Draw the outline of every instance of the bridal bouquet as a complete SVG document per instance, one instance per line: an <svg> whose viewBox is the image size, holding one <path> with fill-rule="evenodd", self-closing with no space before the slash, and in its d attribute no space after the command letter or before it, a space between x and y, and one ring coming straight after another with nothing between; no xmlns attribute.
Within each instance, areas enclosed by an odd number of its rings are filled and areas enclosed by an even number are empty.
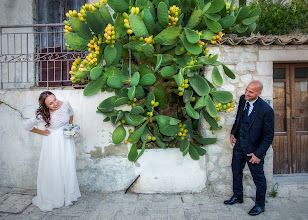
<svg viewBox="0 0 308 220"><path fill-rule="evenodd" d="M80 132L80 126L79 126L75 124L68 124L64 127L63 132L66 138L71 138L76 137L79 132Z"/></svg>

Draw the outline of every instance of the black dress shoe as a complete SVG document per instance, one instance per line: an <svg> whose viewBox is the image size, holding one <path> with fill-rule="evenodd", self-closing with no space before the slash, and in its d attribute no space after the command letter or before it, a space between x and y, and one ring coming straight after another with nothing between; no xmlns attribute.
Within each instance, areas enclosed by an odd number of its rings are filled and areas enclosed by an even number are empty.
<svg viewBox="0 0 308 220"><path fill-rule="evenodd" d="M224 204L231 205L232 205L236 203L243 203L243 199L241 198L242 199L238 198L235 198L237 197L233 196L228 200L224 201Z"/></svg>
<svg viewBox="0 0 308 220"><path fill-rule="evenodd" d="M266 210L265 209L264 207L261 207L257 205L256 205L247 213L250 215L254 216L258 215Z"/></svg>

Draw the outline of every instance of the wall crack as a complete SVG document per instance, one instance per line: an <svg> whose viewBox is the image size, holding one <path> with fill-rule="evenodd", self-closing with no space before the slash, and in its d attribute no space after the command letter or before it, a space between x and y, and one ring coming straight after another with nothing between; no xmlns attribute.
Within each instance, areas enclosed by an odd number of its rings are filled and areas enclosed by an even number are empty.
<svg viewBox="0 0 308 220"><path fill-rule="evenodd" d="M2 104L7 106L15 111L17 111L20 115L22 118L23 119L27 119L23 117L25 116L23 116L21 111L4 102L2 101L0 101L0 105L2 105Z"/></svg>

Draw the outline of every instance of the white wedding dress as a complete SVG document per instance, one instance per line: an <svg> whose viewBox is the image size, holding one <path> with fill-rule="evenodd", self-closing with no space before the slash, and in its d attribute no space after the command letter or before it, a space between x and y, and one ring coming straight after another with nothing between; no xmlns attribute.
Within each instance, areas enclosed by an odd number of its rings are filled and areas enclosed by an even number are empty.
<svg viewBox="0 0 308 220"><path fill-rule="evenodd" d="M66 138L63 133L63 127L69 123L70 116L73 116L73 110L68 101L62 103L59 109L51 113L51 117L49 129L51 133L47 136L43 136L43 142L39 162L37 184L37 196L33 198L32 203L37 206L43 211L51 211L55 208L71 205L73 201L75 201L81 196L78 184L75 165L76 155L74 140ZM38 123L42 122L46 125L41 116L34 116L25 122L24 125L25 129L32 130Z"/></svg>

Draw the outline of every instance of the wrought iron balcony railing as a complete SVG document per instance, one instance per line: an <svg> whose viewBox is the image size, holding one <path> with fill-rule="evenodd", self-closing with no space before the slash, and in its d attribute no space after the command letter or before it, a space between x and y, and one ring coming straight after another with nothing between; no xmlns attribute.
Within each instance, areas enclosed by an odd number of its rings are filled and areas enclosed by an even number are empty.
<svg viewBox="0 0 308 220"><path fill-rule="evenodd" d="M72 51L68 51L65 44L63 28L63 24L35 24L33 25L12 25L0 26L0 89L12 89L36 87L48 87L71 86L69 71L72 63L79 55L83 59L85 56L85 52Z"/></svg>

